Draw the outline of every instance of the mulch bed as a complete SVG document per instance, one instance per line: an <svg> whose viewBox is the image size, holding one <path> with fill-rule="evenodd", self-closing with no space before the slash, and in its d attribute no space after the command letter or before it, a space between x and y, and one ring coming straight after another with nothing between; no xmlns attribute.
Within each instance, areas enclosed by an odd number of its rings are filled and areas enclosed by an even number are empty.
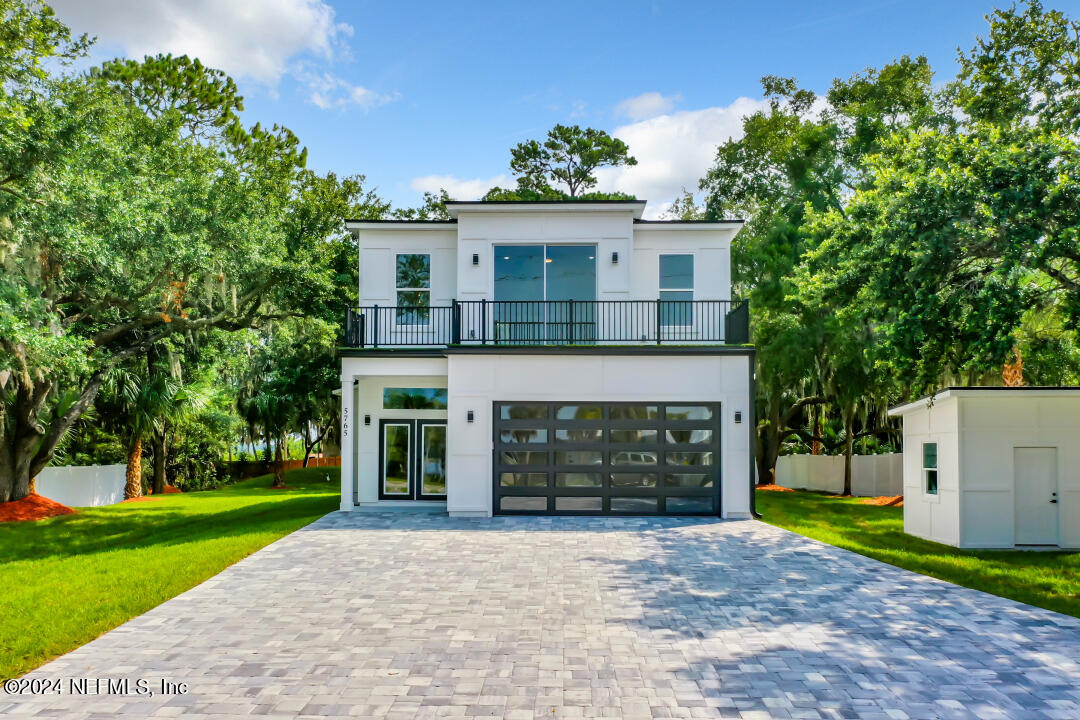
<svg viewBox="0 0 1080 720"><path fill-rule="evenodd" d="M21 521L34 521L51 517L77 513L72 508L35 493L19 500L0 504L0 522Z"/></svg>
<svg viewBox="0 0 1080 720"><path fill-rule="evenodd" d="M776 484L761 484L755 486L755 490L777 491L782 492L795 492L792 488L783 487Z"/></svg>
<svg viewBox="0 0 1080 720"><path fill-rule="evenodd" d="M903 495L897 496L889 496L869 497L860 499L860 503L871 505L882 506L903 507Z"/></svg>
<svg viewBox="0 0 1080 720"><path fill-rule="evenodd" d="M178 488L171 485L166 485L162 494L177 494L183 492Z"/></svg>

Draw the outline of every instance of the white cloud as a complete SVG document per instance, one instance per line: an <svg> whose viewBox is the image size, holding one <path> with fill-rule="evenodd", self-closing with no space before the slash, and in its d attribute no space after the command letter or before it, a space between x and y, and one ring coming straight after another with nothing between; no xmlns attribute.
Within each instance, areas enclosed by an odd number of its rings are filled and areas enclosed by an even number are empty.
<svg viewBox="0 0 1080 720"><path fill-rule="evenodd" d="M457 200L474 200L479 198L492 188L498 186L505 188L517 187L514 179L504 174L497 175L489 178L464 179L449 175L433 175L414 178L410 183L410 188L419 192L437 192L441 189L446 189L450 197Z"/></svg>
<svg viewBox="0 0 1080 720"><path fill-rule="evenodd" d="M306 56L327 60L348 54L343 41L354 33L350 25L336 21L335 10L322 0L129 0L49 0L59 16L77 32L87 32L98 37L101 45L121 47L126 56L137 58L158 53L186 54L198 58L206 65L224 70L234 77L251 79L273 87L296 58Z"/></svg>
<svg viewBox="0 0 1080 720"><path fill-rule="evenodd" d="M657 92L647 92L640 95L622 100L615 107L616 116L624 117L634 121L643 120L670 112L678 102L683 98L679 95L665 96Z"/></svg>
<svg viewBox="0 0 1080 720"><path fill-rule="evenodd" d="M727 106L676 112L617 127L612 134L628 144L631 154L639 161L636 166L602 169L597 172L598 190L627 192L650 201L646 217L659 217L684 188L695 192L700 179L713 164L717 146L732 138L742 137L742 118L768 106L763 100L742 97Z"/></svg>
<svg viewBox="0 0 1080 720"><path fill-rule="evenodd" d="M323 110L343 108L352 105L358 106L365 111L401 98L399 93L381 94L362 86L356 85L328 72L319 72L302 68L295 73L298 79L308 87L308 101Z"/></svg>

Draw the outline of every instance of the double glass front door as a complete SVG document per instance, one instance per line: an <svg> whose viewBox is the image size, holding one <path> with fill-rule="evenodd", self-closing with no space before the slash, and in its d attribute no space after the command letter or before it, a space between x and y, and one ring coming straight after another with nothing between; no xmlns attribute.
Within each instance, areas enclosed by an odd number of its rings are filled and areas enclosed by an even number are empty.
<svg viewBox="0 0 1080 720"><path fill-rule="evenodd" d="M388 419L380 421L380 499L423 500L441 500L446 498L446 422L442 420L399 420Z"/></svg>
<svg viewBox="0 0 1080 720"><path fill-rule="evenodd" d="M494 266L495 332L499 340L508 341L546 343L595 342L595 308L592 302L573 303L569 301L594 301L596 297L596 247L592 245L496 245Z"/></svg>

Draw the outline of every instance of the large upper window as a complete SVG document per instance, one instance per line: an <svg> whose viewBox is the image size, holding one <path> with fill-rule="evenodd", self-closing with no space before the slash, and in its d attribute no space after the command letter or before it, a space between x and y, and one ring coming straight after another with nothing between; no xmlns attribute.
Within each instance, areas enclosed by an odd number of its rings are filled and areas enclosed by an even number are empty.
<svg viewBox="0 0 1080 720"><path fill-rule="evenodd" d="M396 254L396 284L397 323L401 325L428 325L430 314L430 254Z"/></svg>
<svg viewBox="0 0 1080 720"><path fill-rule="evenodd" d="M938 468L937 443L923 443L922 447L923 453L923 461L924 489L927 494L938 495Z"/></svg>
<svg viewBox="0 0 1080 720"><path fill-rule="evenodd" d="M693 324L694 266L694 256L690 254L660 254L659 259L659 291L661 321L664 326L687 326Z"/></svg>

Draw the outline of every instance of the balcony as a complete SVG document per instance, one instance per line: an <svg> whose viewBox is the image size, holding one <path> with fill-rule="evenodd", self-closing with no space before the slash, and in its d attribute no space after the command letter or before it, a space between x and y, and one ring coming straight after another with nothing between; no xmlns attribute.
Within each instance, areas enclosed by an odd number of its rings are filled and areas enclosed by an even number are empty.
<svg viewBox="0 0 1080 720"><path fill-rule="evenodd" d="M432 347L462 345L492 346L589 345L738 345L749 343L749 308L746 300L638 300L562 301L455 301L445 306L367 306L346 309L344 335L346 348Z"/></svg>

